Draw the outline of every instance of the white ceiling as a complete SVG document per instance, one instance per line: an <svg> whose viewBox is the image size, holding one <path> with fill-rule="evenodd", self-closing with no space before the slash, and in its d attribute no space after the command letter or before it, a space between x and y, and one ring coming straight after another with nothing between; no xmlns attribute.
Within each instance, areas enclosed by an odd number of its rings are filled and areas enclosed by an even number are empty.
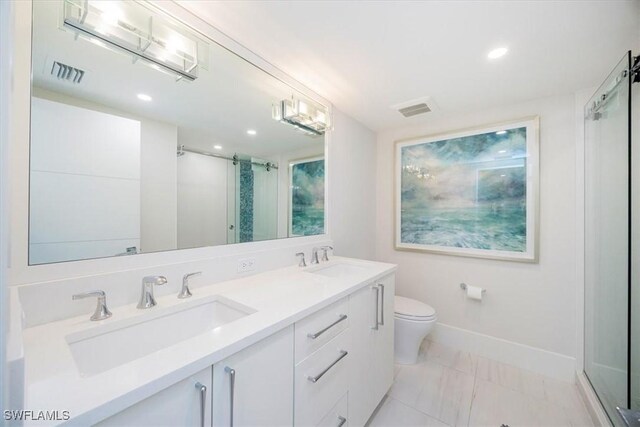
<svg viewBox="0 0 640 427"><path fill-rule="evenodd" d="M628 49L640 47L640 1L407 1L224 1L180 0L182 5L330 101L338 108L373 129L378 130L431 120L433 114L406 119L389 106L425 96L431 97L440 110L437 114L448 114L480 109L558 94L562 94L597 85ZM487 52L498 46L507 46L510 52L500 60L487 60Z"/></svg>

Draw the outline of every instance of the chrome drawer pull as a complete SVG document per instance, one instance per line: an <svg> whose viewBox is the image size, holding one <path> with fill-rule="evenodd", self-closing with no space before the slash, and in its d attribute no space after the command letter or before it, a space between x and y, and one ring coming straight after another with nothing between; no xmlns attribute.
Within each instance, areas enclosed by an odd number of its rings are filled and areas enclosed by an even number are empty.
<svg viewBox="0 0 640 427"><path fill-rule="evenodd" d="M341 350L340 352L340 356L326 368L319 374L315 377L309 376L306 378L313 383L317 382L334 366L341 360L348 355L348 351Z"/></svg>
<svg viewBox="0 0 640 427"><path fill-rule="evenodd" d="M347 319L349 317L345 314L340 314L339 319L323 329L313 334L311 333L307 334L307 338L315 339L334 326L343 321Z"/></svg>
<svg viewBox="0 0 640 427"><path fill-rule="evenodd" d="M337 427L341 427L346 423L347 419L345 417L339 416L338 415L338 420L339 422L337 426Z"/></svg>
<svg viewBox="0 0 640 427"><path fill-rule="evenodd" d="M380 314L381 320L379 325L384 326L384 306L385 290L385 286L382 284L378 285L381 290L381 294L382 294L381 298L380 309Z"/></svg>
<svg viewBox="0 0 640 427"><path fill-rule="evenodd" d="M230 377L230 404L229 427L233 427L234 423L234 405L235 383L235 373L236 375L235 369L226 366L224 369L226 373L228 373Z"/></svg>
<svg viewBox="0 0 640 427"><path fill-rule="evenodd" d="M380 288L377 286L371 287L376 291L375 308L375 323L373 327L371 328L374 330L378 330L380 322L379 321L379 312L380 292Z"/></svg>
<svg viewBox="0 0 640 427"><path fill-rule="evenodd" d="M205 427L205 417L206 401L207 387L199 382L198 381L195 385L196 389L198 389L200 394L200 425L201 427Z"/></svg>

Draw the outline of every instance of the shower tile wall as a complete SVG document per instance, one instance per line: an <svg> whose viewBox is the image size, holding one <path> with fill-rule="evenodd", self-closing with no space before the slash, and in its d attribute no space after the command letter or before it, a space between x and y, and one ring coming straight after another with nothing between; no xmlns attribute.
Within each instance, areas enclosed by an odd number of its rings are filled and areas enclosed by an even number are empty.
<svg viewBox="0 0 640 427"><path fill-rule="evenodd" d="M239 241L244 242L253 241L253 209L254 177L251 162L239 162L240 172L240 189L239 236Z"/></svg>

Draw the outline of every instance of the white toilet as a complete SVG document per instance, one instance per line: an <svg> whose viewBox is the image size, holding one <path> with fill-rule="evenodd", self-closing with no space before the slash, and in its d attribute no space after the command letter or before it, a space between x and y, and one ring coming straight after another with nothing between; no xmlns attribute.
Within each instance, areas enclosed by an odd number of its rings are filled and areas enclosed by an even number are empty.
<svg viewBox="0 0 640 427"><path fill-rule="evenodd" d="M423 340L431 330L437 321L436 311L431 306L416 300L399 296L395 296L394 318L395 322L395 362L399 364L414 364L417 362L420 346Z"/></svg>

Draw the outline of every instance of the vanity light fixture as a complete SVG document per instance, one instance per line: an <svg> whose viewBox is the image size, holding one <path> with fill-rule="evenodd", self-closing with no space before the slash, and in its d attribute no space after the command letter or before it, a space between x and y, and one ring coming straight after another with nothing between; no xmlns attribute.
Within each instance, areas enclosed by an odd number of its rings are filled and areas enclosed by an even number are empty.
<svg viewBox="0 0 640 427"><path fill-rule="evenodd" d="M491 50L487 55L489 59L496 59L501 57L505 55L508 51L509 50L505 47L502 47Z"/></svg>
<svg viewBox="0 0 640 427"><path fill-rule="evenodd" d="M152 97L146 94L140 93L136 95L138 99L143 101L148 102L152 101Z"/></svg>
<svg viewBox="0 0 640 427"><path fill-rule="evenodd" d="M140 59L147 65L174 76L179 80L184 79L192 82L197 78L199 69L206 69L208 44L185 27L140 3L120 0L109 1L91 0L63 0L63 27L87 39L95 44L133 56L134 62Z"/></svg>
<svg viewBox="0 0 640 427"><path fill-rule="evenodd" d="M223 147L220 145L215 145L212 147L216 150L222 150Z"/></svg>
<svg viewBox="0 0 640 427"><path fill-rule="evenodd" d="M255 136L257 133L257 131L252 129L250 129L246 131L247 134L253 136Z"/></svg>
<svg viewBox="0 0 640 427"><path fill-rule="evenodd" d="M293 126L305 133L314 136L319 136L324 134L330 127L330 116L328 108L312 101L299 99L293 96L289 99L285 99L277 103L272 106L272 117L273 119Z"/></svg>

